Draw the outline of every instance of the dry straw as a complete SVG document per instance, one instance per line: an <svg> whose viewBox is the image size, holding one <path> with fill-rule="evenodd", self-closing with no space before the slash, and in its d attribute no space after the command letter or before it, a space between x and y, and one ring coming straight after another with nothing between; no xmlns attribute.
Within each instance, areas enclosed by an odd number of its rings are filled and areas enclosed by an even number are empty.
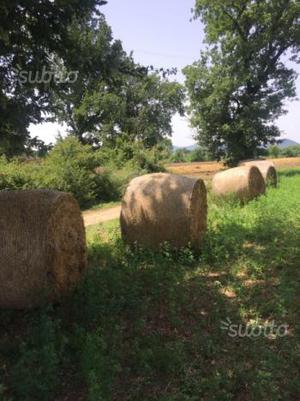
<svg viewBox="0 0 300 401"><path fill-rule="evenodd" d="M158 173L147 175L133 179L127 189L122 203L121 220L121 226L122 236L125 241L131 244L136 242L150 248L157 248L161 244L168 241L174 248L180 248L191 244L194 248L199 248L207 227L207 194L205 185L203 180L169 174Z"/></svg>
<svg viewBox="0 0 300 401"><path fill-rule="evenodd" d="M71 289L79 281L82 272L86 267L86 256L85 233L82 217L78 204L71 195L59 192L39 190L37 191L1 191L0 199L0 307L21 309L38 306L47 299L52 301L57 300Z"/></svg>
<svg viewBox="0 0 300 401"><path fill-rule="evenodd" d="M272 161L264 160L259 161L261 160L255 161L249 161L244 163L243 165L248 166L254 166L258 167L265 181L266 185L269 185L275 187L277 186L277 180L278 182L277 176L277 172L274 164Z"/></svg>
<svg viewBox="0 0 300 401"><path fill-rule="evenodd" d="M242 202L246 202L255 198L265 193L266 188L264 179L261 173L257 167L253 166L243 166L230 169L216 174L213 180L212 185L212 190L213 194L219 197L233 196L242 201Z"/></svg>

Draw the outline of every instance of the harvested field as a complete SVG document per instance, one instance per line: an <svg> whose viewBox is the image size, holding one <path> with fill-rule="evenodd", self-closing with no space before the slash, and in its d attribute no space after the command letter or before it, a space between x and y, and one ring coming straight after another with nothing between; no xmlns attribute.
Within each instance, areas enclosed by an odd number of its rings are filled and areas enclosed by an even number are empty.
<svg viewBox="0 0 300 401"><path fill-rule="evenodd" d="M300 157L297 157L293 158L285 158L271 159L274 163L276 168L289 168L300 167Z"/></svg>
<svg viewBox="0 0 300 401"><path fill-rule="evenodd" d="M167 171L176 174L202 178L204 180L211 180L215 173L225 169L224 163L218 162L196 162L194 163L178 163L170 164L166 166Z"/></svg>
<svg viewBox="0 0 300 401"><path fill-rule="evenodd" d="M218 172L227 168L220 162L196 162L194 163L178 163L168 164L166 167L167 171L176 174L202 178L203 180L207 181L211 181L214 175ZM288 158L268 159L274 163L277 169L283 168L287 168L300 167L300 157L293 158Z"/></svg>

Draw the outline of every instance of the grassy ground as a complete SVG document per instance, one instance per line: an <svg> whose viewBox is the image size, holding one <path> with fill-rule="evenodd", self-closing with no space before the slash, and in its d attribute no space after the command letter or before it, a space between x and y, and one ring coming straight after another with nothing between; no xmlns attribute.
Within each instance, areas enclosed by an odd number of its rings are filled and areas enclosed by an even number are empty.
<svg viewBox="0 0 300 401"><path fill-rule="evenodd" d="M140 249L130 250L121 241L117 221L88 229L90 269L84 282L71 299L63 306L49 307L29 312L0 311L0 382L2 386L2 400L115 401L300 401L300 327L299 318L300 296L300 169L282 171L279 189L269 189L268 195L243 207L236 204L215 203L210 199L209 218L209 229L202 252L196 256L189 248L175 253L166 246L160 252L154 253ZM272 322L277 327L266 328Z"/></svg>

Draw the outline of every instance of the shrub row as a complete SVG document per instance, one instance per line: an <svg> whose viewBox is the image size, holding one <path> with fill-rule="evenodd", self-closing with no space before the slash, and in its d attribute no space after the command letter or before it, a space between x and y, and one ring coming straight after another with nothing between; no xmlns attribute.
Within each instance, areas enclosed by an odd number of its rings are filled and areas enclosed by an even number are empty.
<svg viewBox="0 0 300 401"><path fill-rule="evenodd" d="M29 160L20 158L9 161L4 157L0 157L0 190L35 189L45 188L72 193L82 207L87 207L102 201L111 201L119 199L123 190L130 179L137 175L160 170L161 168L157 163L158 159L154 150L148 151L136 144L124 145L117 150L109 149L95 151L91 146L82 144L74 137L70 136L64 140L60 140L46 158Z"/></svg>

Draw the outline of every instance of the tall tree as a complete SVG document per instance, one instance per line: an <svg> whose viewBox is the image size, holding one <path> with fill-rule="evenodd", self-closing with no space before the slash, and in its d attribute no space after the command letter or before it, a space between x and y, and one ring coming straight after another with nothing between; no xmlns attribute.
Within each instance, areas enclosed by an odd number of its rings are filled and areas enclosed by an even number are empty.
<svg viewBox="0 0 300 401"><path fill-rule="evenodd" d="M42 122L45 118L46 114L52 111L50 99L51 91L56 89L58 83L53 79L48 82L41 79L42 71L53 71L53 55L63 61L68 59L70 54L75 52L76 43L70 41L69 28L74 20L87 22L93 17L99 16L98 7L107 2L100 0L1 0L0 5L0 136L0 149L4 149L6 153L13 154L24 149L24 144L29 135L28 130L29 124Z"/></svg>
<svg viewBox="0 0 300 401"><path fill-rule="evenodd" d="M281 134L276 125L276 119L285 112L284 101L295 96L295 71L284 64L283 58L298 62L297 51L300 45L300 2L296 0L196 0L195 18L201 18L205 28L207 48L202 54L201 60L185 68L186 82L190 98L191 123L197 130L197 140L218 158L225 158L229 164L234 165L241 159L254 157L259 147L272 142Z"/></svg>
<svg viewBox="0 0 300 401"><path fill-rule="evenodd" d="M176 112L183 115L184 111L183 103L184 95L183 87L179 83L169 81L156 73L148 73L144 74L122 74L117 82L110 84L102 80L97 81L92 89L85 91L82 99L78 99L78 94L74 93L77 103L72 101L64 102L68 109L68 114L62 114L62 120L69 122L72 134L76 135L83 143L89 143L98 146L104 145L113 146L117 145L117 139L121 136L129 141L142 141L145 147L152 147L171 135L172 131L171 119Z"/></svg>
<svg viewBox="0 0 300 401"><path fill-rule="evenodd" d="M184 91L182 85L167 80L172 71L157 71L152 67L144 67L135 63L132 57L124 52L121 42L113 39L111 30L103 16L91 25L82 26L74 25L71 33L74 41L79 44L80 69L77 81L70 85L60 85L60 91L55 91L55 108L60 121L67 123L72 134L77 136L81 142L93 144L97 146L104 144L114 146L121 135L131 141L138 140L143 141L145 146L150 147L171 135L172 129L171 124L172 116L177 112L183 115L184 111L183 107ZM82 68L88 59L88 66L93 66L91 71Z"/></svg>

